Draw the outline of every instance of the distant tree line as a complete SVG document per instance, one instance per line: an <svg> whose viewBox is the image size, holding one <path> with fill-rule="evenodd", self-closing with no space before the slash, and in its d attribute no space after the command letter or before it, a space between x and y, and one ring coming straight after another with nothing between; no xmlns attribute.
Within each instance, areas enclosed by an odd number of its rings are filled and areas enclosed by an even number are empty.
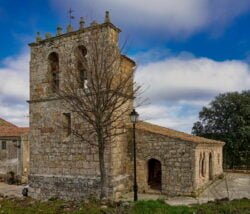
<svg viewBox="0 0 250 214"><path fill-rule="evenodd" d="M239 168L250 169L250 90L247 91L227 93L221 94L216 97L209 105L208 107L204 107L199 114L199 120L193 126L192 133L196 135L204 137L223 141L226 143L224 147L224 168Z"/></svg>

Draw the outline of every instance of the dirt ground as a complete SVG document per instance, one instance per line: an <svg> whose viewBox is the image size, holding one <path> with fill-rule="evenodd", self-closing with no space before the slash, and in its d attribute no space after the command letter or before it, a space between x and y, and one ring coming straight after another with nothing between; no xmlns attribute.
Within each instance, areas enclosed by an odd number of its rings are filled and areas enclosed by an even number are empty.
<svg viewBox="0 0 250 214"><path fill-rule="evenodd" d="M9 185L5 183L1 182L0 183L0 195L7 196L9 196L22 197L22 193L21 195L22 189L25 187L21 185L16 186L18 185Z"/></svg>
<svg viewBox="0 0 250 214"><path fill-rule="evenodd" d="M225 177L216 181L212 184L203 192L197 198L189 197L180 197L168 198L164 195L148 194L139 194L139 199L157 199L159 198L165 200L168 204L173 205L185 205L201 203L205 203L208 201L212 201L216 199L219 199L228 197L230 200L235 199L246 198L250 199L250 174L236 173L225 173ZM0 183L0 195L9 196L22 197L21 193L24 186L9 185L4 183ZM122 200L127 201L131 201L133 198L133 193L129 193L124 195Z"/></svg>

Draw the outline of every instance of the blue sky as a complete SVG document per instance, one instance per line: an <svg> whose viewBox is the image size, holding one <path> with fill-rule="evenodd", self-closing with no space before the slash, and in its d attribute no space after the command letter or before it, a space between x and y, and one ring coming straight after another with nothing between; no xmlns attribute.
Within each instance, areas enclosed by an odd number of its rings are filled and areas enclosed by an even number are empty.
<svg viewBox="0 0 250 214"><path fill-rule="evenodd" d="M136 60L138 65L136 79L146 90L144 95L150 101L138 109L143 119L172 128L190 132L192 125L197 119L202 106L207 105L217 94L232 91L239 91L249 89L250 83L250 30L249 26L250 20L250 0L244 0L156 0L152 1L140 0L105 0L28 0L22 1L14 0L10 1L0 0L0 23L1 27L0 42L0 116L19 125L28 125L28 106L25 101L29 99L28 83L29 49L27 44L34 41L37 31L41 32L43 36L47 31L55 35L56 28L59 24L65 29L68 23L67 12L70 7L74 10L73 26L77 29L80 15L84 17L88 25L91 21L95 20L102 23L106 9L110 11L112 22L122 29L121 42L128 40L127 54Z"/></svg>

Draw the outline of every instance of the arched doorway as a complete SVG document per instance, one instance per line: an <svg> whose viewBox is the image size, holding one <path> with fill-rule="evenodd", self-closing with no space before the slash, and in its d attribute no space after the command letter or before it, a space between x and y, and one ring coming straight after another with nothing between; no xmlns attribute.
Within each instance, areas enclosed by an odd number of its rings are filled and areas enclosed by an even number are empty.
<svg viewBox="0 0 250 214"><path fill-rule="evenodd" d="M209 157L209 180L212 180L213 178L213 164L212 155L210 152Z"/></svg>
<svg viewBox="0 0 250 214"><path fill-rule="evenodd" d="M148 162L148 185L153 189L161 190L161 180L162 173L161 166L161 162L155 159L150 159Z"/></svg>

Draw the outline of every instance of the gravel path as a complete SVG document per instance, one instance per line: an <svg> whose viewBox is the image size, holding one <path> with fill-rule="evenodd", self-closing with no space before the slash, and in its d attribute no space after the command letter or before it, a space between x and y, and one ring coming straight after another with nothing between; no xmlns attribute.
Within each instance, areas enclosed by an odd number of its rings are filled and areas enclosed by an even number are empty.
<svg viewBox="0 0 250 214"><path fill-rule="evenodd" d="M212 201L216 199L229 198L231 201L232 199L249 198L250 200L250 174L232 173L226 173L224 179L218 180L216 181L208 187L205 191L201 193L199 197L195 198L191 197L179 197L167 198L167 197L163 195L149 194L139 194L138 198L140 199L147 200L151 199L155 200L157 199L161 199L165 200L168 204L173 205L183 205L198 204L205 203L209 201ZM125 195L124 194L123 200L132 200L133 198L133 193L129 193Z"/></svg>

